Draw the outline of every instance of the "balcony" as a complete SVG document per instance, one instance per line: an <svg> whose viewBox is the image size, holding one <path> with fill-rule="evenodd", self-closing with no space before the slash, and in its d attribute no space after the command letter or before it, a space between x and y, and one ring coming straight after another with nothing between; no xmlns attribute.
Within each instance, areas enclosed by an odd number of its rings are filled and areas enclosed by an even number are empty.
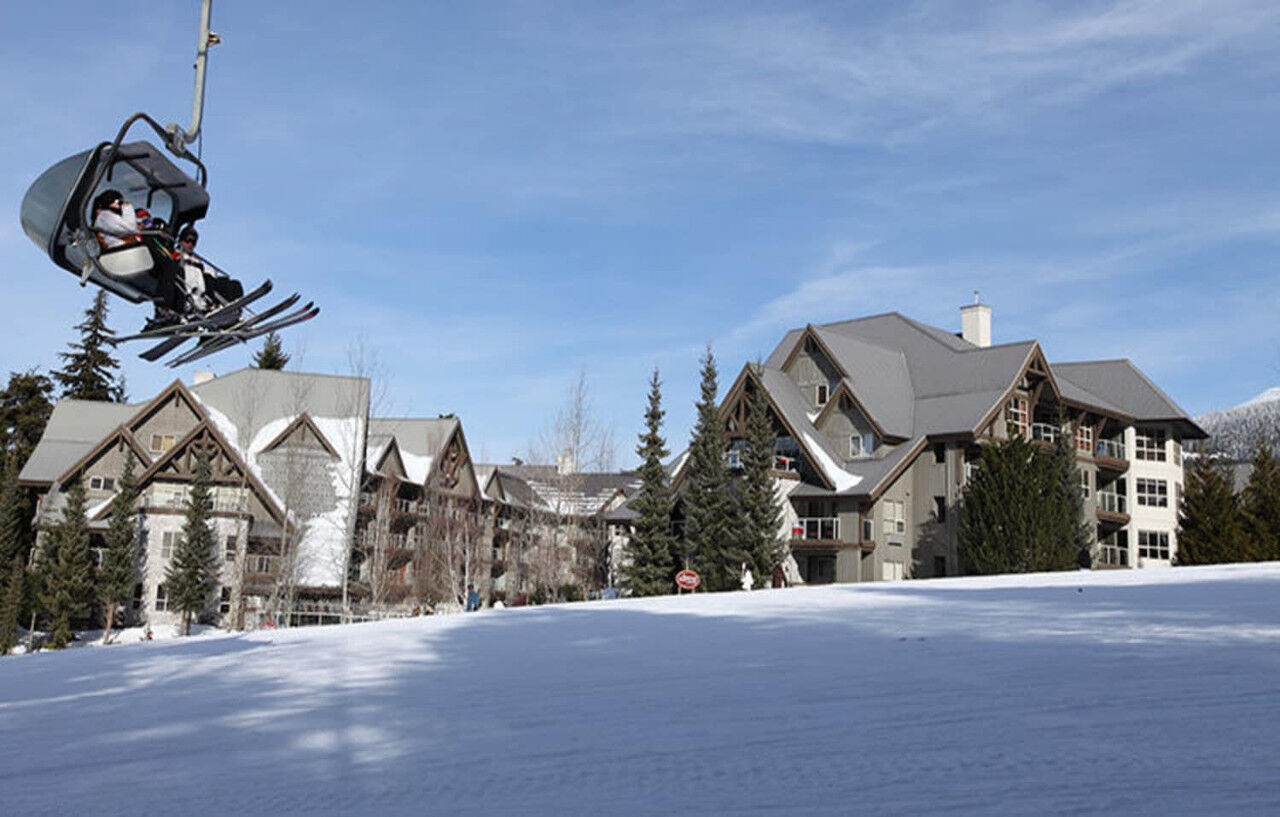
<svg viewBox="0 0 1280 817"><path fill-rule="evenodd" d="M1096 491L1096 515L1100 521L1123 525L1129 522L1127 506L1127 496L1110 491Z"/></svg>
<svg viewBox="0 0 1280 817"><path fill-rule="evenodd" d="M1047 443L1053 443L1057 441L1061 434L1061 429L1054 424L1037 422L1032 424L1030 428L1031 435L1031 439L1035 441Z"/></svg>
<svg viewBox="0 0 1280 817"><path fill-rule="evenodd" d="M1124 444L1113 440L1099 439L1096 444L1094 451L1095 462L1099 467L1122 473L1127 470L1129 465Z"/></svg>
<svg viewBox="0 0 1280 817"><path fill-rule="evenodd" d="M803 517L798 519L792 529L792 541L831 542L839 541L839 517Z"/></svg>

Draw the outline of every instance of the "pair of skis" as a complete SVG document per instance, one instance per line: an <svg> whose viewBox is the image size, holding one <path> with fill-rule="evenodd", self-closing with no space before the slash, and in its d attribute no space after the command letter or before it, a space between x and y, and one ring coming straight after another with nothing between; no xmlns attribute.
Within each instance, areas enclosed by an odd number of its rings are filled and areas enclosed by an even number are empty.
<svg viewBox="0 0 1280 817"><path fill-rule="evenodd" d="M155 362L191 339L196 339L196 345L167 362L170 367L181 366L277 330L314 318L320 311L312 301L282 316L301 299L296 293L265 310L246 317L241 315L247 306L268 294L274 286L269 279L256 289L200 318L117 338L116 343L147 339L160 339L158 343L140 353L140 358Z"/></svg>

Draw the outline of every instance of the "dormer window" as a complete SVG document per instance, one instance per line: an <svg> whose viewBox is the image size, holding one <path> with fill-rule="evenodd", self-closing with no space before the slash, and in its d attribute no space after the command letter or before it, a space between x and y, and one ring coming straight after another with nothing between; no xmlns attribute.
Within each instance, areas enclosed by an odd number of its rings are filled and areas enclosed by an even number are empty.
<svg viewBox="0 0 1280 817"><path fill-rule="evenodd" d="M829 396L829 388L828 384L823 383L816 386L815 402L818 407L824 406L828 402Z"/></svg>
<svg viewBox="0 0 1280 817"><path fill-rule="evenodd" d="M855 458L871 456L874 451L875 443L873 434L869 432L861 434L854 434L849 437L849 458Z"/></svg>

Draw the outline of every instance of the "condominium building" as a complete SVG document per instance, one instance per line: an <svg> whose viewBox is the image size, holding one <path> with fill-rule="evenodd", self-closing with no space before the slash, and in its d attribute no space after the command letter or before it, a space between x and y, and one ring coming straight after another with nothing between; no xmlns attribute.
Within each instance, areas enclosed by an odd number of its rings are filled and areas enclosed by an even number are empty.
<svg viewBox="0 0 1280 817"><path fill-rule="evenodd" d="M1016 434L1046 444L1070 434L1075 448L1096 566L1139 567L1170 565L1177 553L1177 506L1182 490L1182 443L1206 436L1171 399L1127 359L1050 364L1036 340L991 344L991 308L977 302L962 308L960 333L924 324L896 312L790 330L762 365L745 365L721 404L731 467L744 445L749 398L758 389L766 395L777 434L775 471L786 497L786 528L798 572L807 583L850 582L959 574L957 523L966 485L977 466L981 444Z"/></svg>

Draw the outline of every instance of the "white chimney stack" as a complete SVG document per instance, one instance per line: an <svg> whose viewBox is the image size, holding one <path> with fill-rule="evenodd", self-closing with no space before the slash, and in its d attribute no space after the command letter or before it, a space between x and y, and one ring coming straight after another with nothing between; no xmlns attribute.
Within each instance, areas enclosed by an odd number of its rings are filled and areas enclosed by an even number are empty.
<svg viewBox="0 0 1280 817"><path fill-rule="evenodd" d="M992 311L990 307L981 303L979 299L979 292L974 290L974 303L961 307L962 319L962 327L961 338L976 346L984 348L991 346L991 321Z"/></svg>

